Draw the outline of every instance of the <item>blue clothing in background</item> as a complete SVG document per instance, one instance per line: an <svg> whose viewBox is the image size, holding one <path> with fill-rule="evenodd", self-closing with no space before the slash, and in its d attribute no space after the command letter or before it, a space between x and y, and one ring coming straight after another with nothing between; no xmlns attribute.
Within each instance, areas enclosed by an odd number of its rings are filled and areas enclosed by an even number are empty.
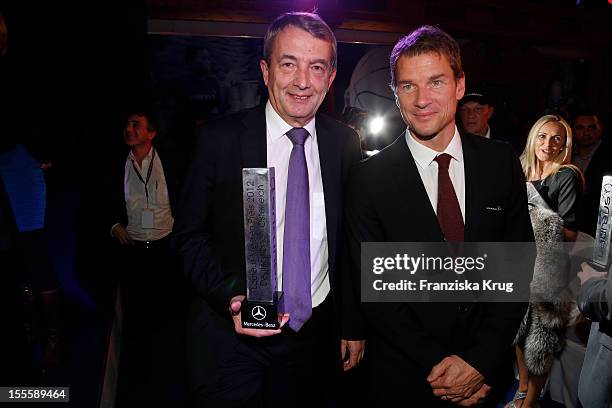
<svg viewBox="0 0 612 408"><path fill-rule="evenodd" d="M6 151L0 151L0 176L4 180L5 189L9 198L19 232L33 231L44 227L46 202L46 186L43 172L38 161L19 143L14 149Z"/></svg>

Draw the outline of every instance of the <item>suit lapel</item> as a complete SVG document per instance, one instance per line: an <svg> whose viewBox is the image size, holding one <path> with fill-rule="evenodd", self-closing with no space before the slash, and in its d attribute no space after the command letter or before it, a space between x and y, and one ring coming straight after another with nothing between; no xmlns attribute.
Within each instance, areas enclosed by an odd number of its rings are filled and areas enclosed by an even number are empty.
<svg viewBox="0 0 612 408"><path fill-rule="evenodd" d="M338 226L340 206L341 183L340 179L341 175L341 162L340 147L338 141L325 125L324 119L317 117L316 124L317 140L321 173L325 203L325 209L329 259L330 271L335 263L335 257L337 241Z"/></svg>
<svg viewBox="0 0 612 408"><path fill-rule="evenodd" d="M478 178L480 172L478 154L475 144L471 143L468 137L462 135L461 137L464 160L465 197L465 220L464 241L475 241L477 231L474 231L475 219L478 215L478 210L479 206L478 197L484 195L478 193Z"/></svg>
<svg viewBox="0 0 612 408"><path fill-rule="evenodd" d="M260 105L247 113L243 120L243 124L245 129L240 135L240 144L243 168L260 168L267 167L267 155L265 105Z"/></svg>
<svg viewBox="0 0 612 408"><path fill-rule="evenodd" d="M406 212L400 216L426 226L419 233L427 234L427 238L422 241L439 241L443 240L443 235L440 229L437 218L433 209L422 180L418 171L417 166L406 142L406 133L404 132L390 147L392 153L391 158L394 170L387 176L394 180L398 193L396 197L392 197L389 199L398 199L403 203L402 207Z"/></svg>

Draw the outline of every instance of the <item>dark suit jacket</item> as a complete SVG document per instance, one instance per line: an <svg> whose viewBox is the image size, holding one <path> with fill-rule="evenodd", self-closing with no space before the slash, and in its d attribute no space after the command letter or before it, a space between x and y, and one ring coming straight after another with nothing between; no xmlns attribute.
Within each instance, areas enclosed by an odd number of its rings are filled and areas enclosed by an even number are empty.
<svg viewBox="0 0 612 408"><path fill-rule="evenodd" d="M393 392L389 398L402 398L409 404L419 403L427 406L436 405L426 378L433 366L449 355L457 354L480 372L495 391L506 392L501 385L504 375L511 380L511 344L526 309L525 304L384 303L362 303L362 308L371 331L371 355L375 392L384 399L384 393L398 387L402 393ZM444 238L403 133L395 142L354 169L349 184L347 214L353 281L359 283L361 242L440 242ZM495 242L514 241L534 241L528 212L525 179L519 163L510 145L471 135L462 135L465 178L465 241ZM501 206L502 211L490 211L485 208Z"/></svg>
<svg viewBox="0 0 612 408"><path fill-rule="evenodd" d="M584 175L585 179L585 189L578 212L578 229L595 237L595 233L598 215L602 180L604 175L612 175L612 146L603 142L595 153Z"/></svg>
<svg viewBox="0 0 612 408"><path fill-rule="evenodd" d="M584 407L612 407L612 281L609 275L607 278L591 279L582 286L579 301L580 311L590 320L598 323L593 323L587 345L587 349L580 377L579 390L579 399Z"/></svg>
<svg viewBox="0 0 612 408"><path fill-rule="evenodd" d="M265 104L256 108L236 114L206 125L199 131L192 163L186 179L175 222L173 242L183 261L185 274L192 283L196 293L193 312L196 325L209 325L213 319L218 330L211 336L224 336L228 342L233 338L233 327L228 309L231 297L246 294L242 186L242 167L267 167ZM317 138L325 202L331 293L337 306L344 301L339 298L341 281L337 272L342 245L344 190L349 173L349 168L359 160L360 154L358 137L351 129L324 115L318 114L316 118ZM343 319L346 323L343 328L346 335L359 337L360 333L355 333L355 326ZM216 344L211 345L211 356L222 348L224 340L217 338ZM194 348L205 346L201 343Z"/></svg>

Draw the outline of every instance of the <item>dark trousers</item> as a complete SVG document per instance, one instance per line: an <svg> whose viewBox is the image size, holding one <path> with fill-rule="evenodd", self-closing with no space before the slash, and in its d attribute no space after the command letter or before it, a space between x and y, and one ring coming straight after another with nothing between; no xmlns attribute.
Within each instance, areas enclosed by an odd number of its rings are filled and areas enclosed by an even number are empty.
<svg viewBox="0 0 612 408"><path fill-rule="evenodd" d="M22 264L21 271L22 284L31 284L33 288L36 292L40 292L52 290L56 290L60 287L58 276L52 265L48 250L48 242L46 232L43 228L42 229L19 233L17 243L18 255Z"/></svg>
<svg viewBox="0 0 612 408"><path fill-rule="evenodd" d="M176 258L170 250L168 244L169 239L165 238L149 246L141 245L123 248L121 257L123 264L120 279L123 315L123 322L117 403L117 407L145 406L150 407L186 406L186 387L184 363L184 332L187 292Z"/></svg>
<svg viewBox="0 0 612 408"><path fill-rule="evenodd" d="M207 367L206 384L199 384L195 397L198 407L299 407L303 406L318 407L332 406L337 389L341 372L340 343L334 329L334 317L332 303L329 298L314 310L311 318L297 333L286 326L281 334L265 338L256 338L232 335L233 339L230 346L218 343L209 345L217 352L214 364ZM209 337L208 342L218 342L222 340Z"/></svg>

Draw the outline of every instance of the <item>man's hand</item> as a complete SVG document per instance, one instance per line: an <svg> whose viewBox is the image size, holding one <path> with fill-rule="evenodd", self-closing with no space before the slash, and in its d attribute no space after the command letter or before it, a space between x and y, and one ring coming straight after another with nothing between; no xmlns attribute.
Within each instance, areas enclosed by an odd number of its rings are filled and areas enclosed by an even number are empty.
<svg viewBox="0 0 612 408"><path fill-rule="evenodd" d="M478 404L482 404L492 388L486 384L483 384L481 388L477 391L470 397L466 399L456 402L459 406L469 407Z"/></svg>
<svg viewBox="0 0 612 408"><path fill-rule="evenodd" d="M125 246L129 245L133 245L133 241L130 237L126 229L123 225L119 224L117 224L112 228L111 233L111 235L118 240L120 244Z"/></svg>
<svg viewBox="0 0 612 408"><path fill-rule="evenodd" d="M457 355L452 355L445 358L439 363L433 367L427 379L433 389L433 394L445 400L456 402L472 397L475 393L483 388L484 382L484 377L475 369Z"/></svg>
<svg viewBox="0 0 612 408"><path fill-rule="evenodd" d="M242 327L241 316L241 306L245 298L244 294L231 298L229 309L233 319L235 332L238 334L256 337L265 337L275 335L281 333L280 328L276 330L264 329L246 329ZM281 329L286 324L289 319L289 314L278 314Z"/></svg>
<svg viewBox="0 0 612 408"><path fill-rule="evenodd" d="M589 280L595 278L605 278L608 274L605 272L599 272L592 268L586 261L581 264L582 269L577 275L580 280L580 285L582 286Z"/></svg>
<svg viewBox="0 0 612 408"><path fill-rule="evenodd" d="M365 340L358 340L354 341L341 339L341 354L343 362L343 370L348 371L357 366L362 359L364 355L365 349Z"/></svg>

